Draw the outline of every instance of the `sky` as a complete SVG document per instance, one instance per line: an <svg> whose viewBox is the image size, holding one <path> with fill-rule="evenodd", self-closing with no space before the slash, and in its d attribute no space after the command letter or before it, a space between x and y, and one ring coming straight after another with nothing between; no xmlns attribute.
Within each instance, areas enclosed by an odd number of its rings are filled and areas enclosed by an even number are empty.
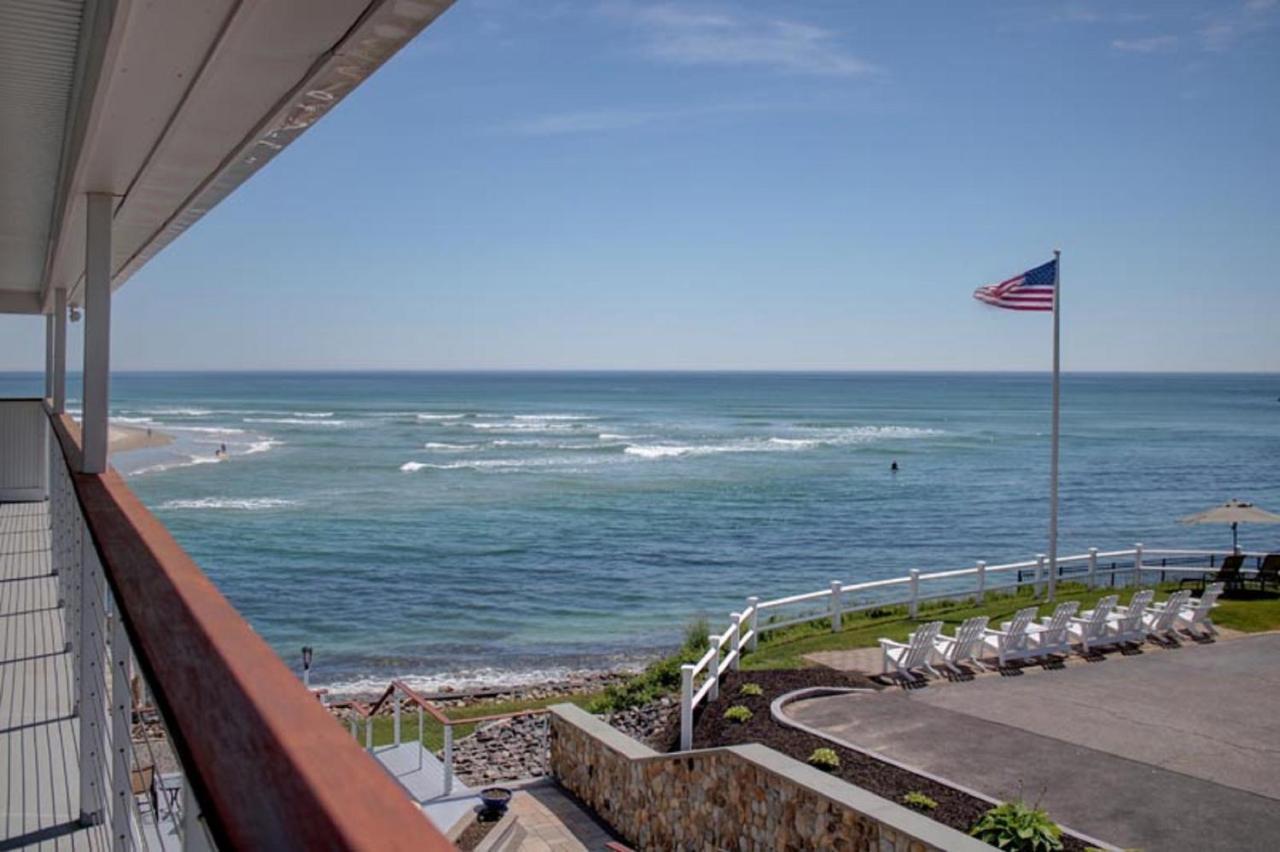
<svg viewBox="0 0 1280 852"><path fill-rule="evenodd" d="M641 369L1044 370L1050 365L1050 316L988 309L971 298L972 289L1039 265L1061 248L1064 370L1280 371L1280 287L1273 268L1280 232L1280 0L1113 2L1093 0L714 2L461 0L298 141L135 275L114 297L113 369ZM43 321L0 316L0 370L43 368ZM72 327L70 363L78 363L80 324Z"/></svg>

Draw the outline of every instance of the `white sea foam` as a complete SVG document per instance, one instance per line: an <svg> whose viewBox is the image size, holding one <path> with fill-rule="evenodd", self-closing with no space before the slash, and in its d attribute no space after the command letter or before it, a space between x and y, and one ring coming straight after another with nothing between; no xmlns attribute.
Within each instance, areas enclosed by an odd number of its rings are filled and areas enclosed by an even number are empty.
<svg viewBox="0 0 1280 852"><path fill-rule="evenodd" d="M130 424L145 424L154 423L153 418L144 416L135 417L129 416L115 416L109 418L111 423Z"/></svg>
<svg viewBox="0 0 1280 852"><path fill-rule="evenodd" d="M701 448L692 446L676 445L629 445L624 449L625 454L651 459L666 458L694 454L699 450L710 450L714 448L706 447Z"/></svg>
<svg viewBox="0 0 1280 852"><path fill-rule="evenodd" d="M396 678L418 692L429 693L450 689L454 691L487 688L530 686L562 681L599 672L586 669L550 666L542 668L510 670L487 667L459 671L417 675L411 674L399 674ZM370 675L322 684L332 696L350 696L381 693L387 686L391 676L374 676ZM643 667L639 661L611 667L610 671L637 672Z"/></svg>
<svg viewBox="0 0 1280 852"><path fill-rule="evenodd" d="M300 417L296 418L248 418L243 418L244 423L257 423L291 425L324 426L343 426L348 422L344 420L336 420Z"/></svg>
<svg viewBox="0 0 1280 852"><path fill-rule="evenodd" d="M423 445L425 449L444 451L465 451L478 449L483 446L480 444L457 444L441 442L427 442Z"/></svg>
<svg viewBox="0 0 1280 852"><path fill-rule="evenodd" d="M333 416L335 412L308 412L296 411L291 413L294 417L305 418L328 418Z"/></svg>
<svg viewBox="0 0 1280 852"><path fill-rule="evenodd" d="M493 459L491 460L468 460L449 463L431 463L411 461L401 465L400 470L404 472L415 472L425 469L448 471L455 470L504 470L534 467L544 467L557 463L553 460L539 459L529 460Z"/></svg>
<svg viewBox="0 0 1280 852"><path fill-rule="evenodd" d="M788 448L801 449L809 448L819 446L822 442L816 439L800 439L772 437L768 439L769 443Z"/></svg>
<svg viewBox="0 0 1280 852"><path fill-rule="evenodd" d="M632 436L623 434L603 432L598 435L598 438L603 441L618 441L631 440L638 436Z"/></svg>
<svg viewBox="0 0 1280 852"><path fill-rule="evenodd" d="M599 419L595 416L564 414L535 414L531 415L514 415L512 419L519 421L587 421Z"/></svg>
<svg viewBox="0 0 1280 852"><path fill-rule="evenodd" d="M428 421L440 421L459 420L464 418L468 415L459 413L444 414L432 413L416 413L417 420ZM396 412L391 414L395 416Z"/></svg>
<svg viewBox="0 0 1280 852"><path fill-rule="evenodd" d="M224 459L216 456L197 456L191 455L181 459L152 465L133 471L130 475L135 476L206 464L216 464Z"/></svg>
<svg viewBox="0 0 1280 852"><path fill-rule="evenodd" d="M257 511L281 508L298 505L297 501L277 498L210 498L168 500L158 507L162 510L178 510L195 509L200 510L223 509L250 511Z"/></svg>
<svg viewBox="0 0 1280 852"><path fill-rule="evenodd" d="M250 443L243 454L248 455L256 454L266 452L284 443L278 439L266 438L264 439Z"/></svg>
<svg viewBox="0 0 1280 852"><path fill-rule="evenodd" d="M405 472L416 472L428 466L424 463L412 461L409 461L400 466L400 471Z"/></svg>
<svg viewBox="0 0 1280 852"><path fill-rule="evenodd" d="M564 432L577 431L582 428L577 422L561 421L529 420L520 421L513 420L500 422L487 421L468 423L471 428L479 430L551 432Z"/></svg>
<svg viewBox="0 0 1280 852"><path fill-rule="evenodd" d="M199 408L167 408L145 409L143 413L160 416L189 416L193 417L206 416L213 413L211 410Z"/></svg>
<svg viewBox="0 0 1280 852"><path fill-rule="evenodd" d="M240 428L228 427L215 427L193 426L174 425L164 424L163 427L165 431L179 431L206 434L245 434L246 430Z"/></svg>

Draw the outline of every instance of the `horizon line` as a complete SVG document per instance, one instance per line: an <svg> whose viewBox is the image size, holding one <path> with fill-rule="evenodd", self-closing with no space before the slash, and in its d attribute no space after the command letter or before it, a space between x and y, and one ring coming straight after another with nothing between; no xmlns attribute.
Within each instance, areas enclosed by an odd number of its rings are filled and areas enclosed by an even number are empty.
<svg viewBox="0 0 1280 852"><path fill-rule="evenodd" d="M300 375L377 374L497 375L501 374L560 375L622 374L641 375L887 375L1051 375L1051 369L956 369L934 368L900 369L850 368L524 368L391 368L365 367L339 368L296 368L253 367L249 368L153 368L112 370L111 375L192 374L215 375L290 374ZM1139 369L1065 370L1060 375L1073 375L1254 376L1280 376L1280 369L1234 370L1143 370ZM0 370L0 376L27 376L43 378L44 370ZM66 376L82 376L82 370L67 370Z"/></svg>

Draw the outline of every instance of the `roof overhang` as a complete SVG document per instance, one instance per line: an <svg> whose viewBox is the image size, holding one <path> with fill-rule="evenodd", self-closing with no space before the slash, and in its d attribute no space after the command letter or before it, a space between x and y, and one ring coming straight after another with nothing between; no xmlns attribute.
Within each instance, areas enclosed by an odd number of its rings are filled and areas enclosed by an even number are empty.
<svg viewBox="0 0 1280 852"><path fill-rule="evenodd" d="M216 0L152 3L141 0L11 0L0 15L0 53L0 134L0 148L26 157L0 174L0 312L37 313L51 310L54 289L67 289L70 303L78 303L83 280L86 194L113 195L112 287L120 287L134 272L304 132L451 5L453 0Z"/></svg>

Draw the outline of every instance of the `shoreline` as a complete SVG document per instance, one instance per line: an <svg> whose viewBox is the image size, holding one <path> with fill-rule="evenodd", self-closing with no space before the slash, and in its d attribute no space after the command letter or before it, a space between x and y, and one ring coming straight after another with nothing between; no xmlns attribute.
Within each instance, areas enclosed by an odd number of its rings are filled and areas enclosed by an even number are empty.
<svg viewBox="0 0 1280 852"><path fill-rule="evenodd" d="M108 428L108 455L112 455L142 449L160 447L173 443L174 437L166 433L135 426L118 425L111 423Z"/></svg>
<svg viewBox="0 0 1280 852"><path fill-rule="evenodd" d="M600 691L611 685L621 683L635 676L638 669L617 669L594 672L586 672L540 681L518 684L497 684L472 686L456 689L446 688L418 693L425 700L464 706L470 703L480 703L535 699ZM378 699L382 692L354 691L336 691L319 683L313 689L327 689L330 700L367 702Z"/></svg>

